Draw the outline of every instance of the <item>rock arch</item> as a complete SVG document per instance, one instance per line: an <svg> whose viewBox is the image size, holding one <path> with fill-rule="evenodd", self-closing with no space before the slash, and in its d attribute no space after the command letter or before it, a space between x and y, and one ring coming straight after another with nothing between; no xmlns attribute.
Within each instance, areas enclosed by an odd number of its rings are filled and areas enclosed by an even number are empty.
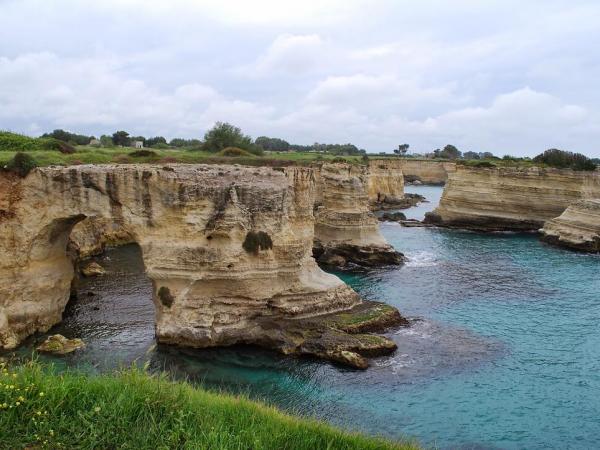
<svg viewBox="0 0 600 450"><path fill-rule="evenodd" d="M351 308L360 302L358 295L337 278L320 270L311 256L313 236L314 171L304 168L273 169L232 166L177 165L164 166L130 165L82 166L38 168L23 179L7 173L0 173L0 348L13 348L29 334L46 330L59 321L69 296L73 267L66 253L67 239L74 225L86 217L107 218L125 227L141 248L147 273L153 284L156 309L156 332L158 341L200 347L265 341L264 318L283 319L315 316ZM249 232L262 232L269 236L272 246L249 252L242 245Z"/></svg>

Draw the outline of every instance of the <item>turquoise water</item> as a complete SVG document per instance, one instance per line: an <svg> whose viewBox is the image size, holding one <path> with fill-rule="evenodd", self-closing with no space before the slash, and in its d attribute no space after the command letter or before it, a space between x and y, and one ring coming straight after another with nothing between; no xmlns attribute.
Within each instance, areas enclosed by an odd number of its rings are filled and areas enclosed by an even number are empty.
<svg viewBox="0 0 600 450"><path fill-rule="evenodd" d="M80 290L80 299L69 306L64 323L52 331L85 338L88 349L59 362L101 371L136 361L149 361L152 367L212 388L245 393L294 412L320 417L347 428L393 437L414 436L425 445L443 448L507 448L511 449L574 448L600 448L600 257L554 249L539 242L535 235L497 234L488 235L426 228L403 228L391 222L380 225L387 240L410 258L405 267L362 274L340 274L365 298L383 300L398 307L413 325L389 334L400 347L392 357L377 358L367 371L354 371L311 360L286 358L255 348L235 348L205 351L154 346L151 286L143 274L138 247L131 246L109 251L101 261L109 270L107 277L85 281ZM434 208L442 189L423 186L406 189L423 194L432 201L407 212L408 217L421 218L425 211Z"/></svg>

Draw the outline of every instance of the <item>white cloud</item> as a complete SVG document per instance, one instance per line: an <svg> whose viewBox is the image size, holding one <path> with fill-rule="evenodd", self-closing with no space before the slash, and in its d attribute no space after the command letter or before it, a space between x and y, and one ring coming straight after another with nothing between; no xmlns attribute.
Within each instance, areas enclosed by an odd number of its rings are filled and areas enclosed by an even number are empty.
<svg viewBox="0 0 600 450"><path fill-rule="evenodd" d="M328 50L327 45L318 34L302 35L285 34L276 37L276 38L263 54L258 57L252 64L241 67L236 70L237 74L255 77L271 76L283 74L290 75L300 75L305 74L319 68L323 64L327 63L327 56Z"/></svg>
<svg viewBox="0 0 600 450"><path fill-rule="evenodd" d="M76 1L0 0L0 127L37 134L55 127L96 134L122 128L136 134L199 137L216 120L230 121L252 135L275 135L299 143L322 141L352 142L371 151L391 150L400 142L409 142L412 149L427 151L450 142L469 150L492 150L500 153L531 154L552 146L600 155L600 91L596 87L600 72L600 61L594 44L600 39L600 4L590 0L533 0L525 3L514 0L475 2L469 0L414 2L406 0L293 2L269 0L248 1L136 0Z"/></svg>

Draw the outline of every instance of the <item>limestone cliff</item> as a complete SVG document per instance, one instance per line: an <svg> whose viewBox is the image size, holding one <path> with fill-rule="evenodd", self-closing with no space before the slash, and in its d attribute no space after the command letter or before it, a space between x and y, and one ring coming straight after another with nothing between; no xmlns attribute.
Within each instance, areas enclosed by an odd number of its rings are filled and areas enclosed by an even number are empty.
<svg viewBox="0 0 600 450"><path fill-rule="evenodd" d="M574 249L590 252L600 252L600 199L588 199L578 201L569 206L560 216L550 220L545 223L544 227L540 230L542 234L542 239L549 243Z"/></svg>
<svg viewBox="0 0 600 450"><path fill-rule="evenodd" d="M409 182L418 181L424 184L439 185L444 185L448 178L448 173L454 171L456 166L455 163L442 161L428 160L405 158L400 158L399 161L401 169L404 175L405 182Z"/></svg>
<svg viewBox="0 0 600 450"><path fill-rule="evenodd" d="M582 200L573 203L559 216L546 222L541 230L543 240L549 243L577 250L592 252L600 252L600 171L585 173L582 189Z"/></svg>
<svg viewBox="0 0 600 450"><path fill-rule="evenodd" d="M427 214L425 221L439 225L485 231L504 230L537 230L543 226L545 221L558 216L571 204L582 197L582 187L589 174L563 169L544 169L536 167L526 168L474 168L457 166L455 171L450 172L439 206L431 213Z"/></svg>
<svg viewBox="0 0 600 450"><path fill-rule="evenodd" d="M23 179L8 173L0 173L0 283L0 348L12 348L33 332L46 330L61 320L62 312L68 300L73 268L65 250L72 228L87 217L106 220L123 228L141 248L147 273L153 283L157 338L161 342L203 347L239 343L261 343L274 338L269 330L273 322L318 316L352 308L361 303L358 295L336 277L320 270L311 255L313 243L315 172L307 168L270 169L230 166L176 165L167 166L129 165L82 166L38 168ZM288 353L311 353L288 336L272 346Z"/></svg>
<svg viewBox="0 0 600 450"><path fill-rule="evenodd" d="M400 161L389 159L382 159L378 160L370 160L368 165L367 186L368 199L372 209L381 209L385 205L394 205L403 200L404 194L404 179Z"/></svg>
<svg viewBox="0 0 600 450"><path fill-rule="evenodd" d="M367 190L368 182L368 167L342 163L323 164L318 174L318 197L315 215L315 257L322 263L335 266L346 266L350 264L369 267L402 264L403 256L394 250L385 240L379 231L378 221L370 210Z"/></svg>

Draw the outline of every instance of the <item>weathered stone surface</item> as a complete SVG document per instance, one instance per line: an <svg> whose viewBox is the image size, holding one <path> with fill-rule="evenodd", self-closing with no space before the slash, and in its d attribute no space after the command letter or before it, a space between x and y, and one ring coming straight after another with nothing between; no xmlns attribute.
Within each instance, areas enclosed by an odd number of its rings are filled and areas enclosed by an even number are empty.
<svg viewBox="0 0 600 450"><path fill-rule="evenodd" d="M372 209L375 210L383 209L387 205L392 205L397 203L404 198L404 181L400 161L388 159L382 159L378 160L370 160L368 165L367 174L367 189L368 199Z"/></svg>
<svg viewBox="0 0 600 450"><path fill-rule="evenodd" d="M526 168L474 168L457 166L455 171L451 171L439 205L433 212L426 215L425 222L450 227L462 228L480 231L499 231L503 230L526 231L536 231L543 226L545 221L558 216L571 204L582 197L582 190L587 177L594 177L593 173L579 172L562 169L545 169L536 167Z"/></svg>
<svg viewBox="0 0 600 450"><path fill-rule="evenodd" d="M89 262L91 263L84 264L82 268L81 269L81 273L86 277L91 277L95 276L102 275L105 273L105 269L99 264L95 262Z"/></svg>
<svg viewBox="0 0 600 450"><path fill-rule="evenodd" d="M407 220L407 219L404 213L400 212L386 212L377 218L381 221L396 222Z"/></svg>
<svg viewBox="0 0 600 450"><path fill-rule="evenodd" d="M116 242L135 240L141 247L148 276L153 281L157 340L163 343L200 347L245 343L262 345L289 354L312 355L363 369L369 364L365 358L393 352L396 344L386 338L363 333L405 323L396 309L371 302L361 303L359 296L338 278L320 270L311 256L314 231L315 170L306 168L244 168L233 166L174 165L163 167L144 165L107 165L36 169L23 179L5 173L0 175L0 276L4 282L0 287L0 348L13 348L25 337L37 331L45 331L59 321L67 301L74 270L67 248L67 241L76 224L86 221L71 243L70 248L81 257L97 251L111 241L110 234L117 230ZM367 210L366 195L359 188ZM343 328L349 320L353 325Z"/></svg>
<svg viewBox="0 0 600 450"><path fill-rule="evenodd" d="M263 346L277 349L285 354L313 356L333 361L359 369L364 369L368 367L367 357L373 357L387 355L394 352L398 348L392 340L383 336L364 334L370 332L380 332L392 327L407 326L409 322L400 315L394 307L377 302L365 301L348 311L302 319L291 319L274 321L267 317L260 319L262 327L269 330L263 341L255 342Z"/></svg>
<svg viewBox="0 0 600 450"><path fill-rule="evenodd" d="M85 348L85 344L80 338L68 339L62 335L58 334L48 337L44 342L37 347L38 352L50 353L58 355L62 355L70 353L80 349Z"/></svg>
<svg viewBox="0 0 600 450"><path fill-rule="evenodd" d="M356 165L335 163L337 164L323 164L318 174L318 190L319 194L315 214L315 233L314 256L320 262L331 265L343 261L348 265L354 265L370 267L401 264L404 258L388 244L380 233L377 219L371 211L366 187L368 183L369 172L367 167Z"/></svg>
<svg viewBox="0 0 600 450"><path fill-rule="evenodd" d="M134 242L133 236L126 230L124 226L107 218L88 217L75 225L70 235L69 242L69 247L78 259L84 259L88 257L101 254L107 246L115 246L128 244Z"/></svg>
<svg viewBox="0 0 600 450"><path fill-rule="evenodd" d="M552 244L577 250L589 252L600 252L600 199L586 199L575 202L571 205L559 216L546 222L541 230L543 240Z"/></svg>
<svg viewBox="0 0 600 450"><path fill-rule="evenodd" d="M407 158L399 158L399 164L404 176L405 184L417 182L421 184L436 185L444 185L448 178L448 173L452 172L456 169L456 164L451 162L438 161Z"/></svg>
<svg viewBox="0 0 600 450"><path fill-rule="evenodd" d="M36 169L23 179L5 173L0 175L0 290L0 348L12 348L27 336L37 331L45 331L61 320L62 312L68 300L74 269L65 249L73 226L87 217L104 218L123 225L141 248L147 273L153 283L157 338L161 342L202 347L261 341L266 333L257 322L260 317L279 318L308 317L348 309L360 302L358 295L337 278L320 270L311 256L313 237L314 170L305 168L275 169L228 166L172 165L167 168L144 165L92 165ZM266 232L272 241L272 248L248 252L242 247L248 232Z"/></svg>

